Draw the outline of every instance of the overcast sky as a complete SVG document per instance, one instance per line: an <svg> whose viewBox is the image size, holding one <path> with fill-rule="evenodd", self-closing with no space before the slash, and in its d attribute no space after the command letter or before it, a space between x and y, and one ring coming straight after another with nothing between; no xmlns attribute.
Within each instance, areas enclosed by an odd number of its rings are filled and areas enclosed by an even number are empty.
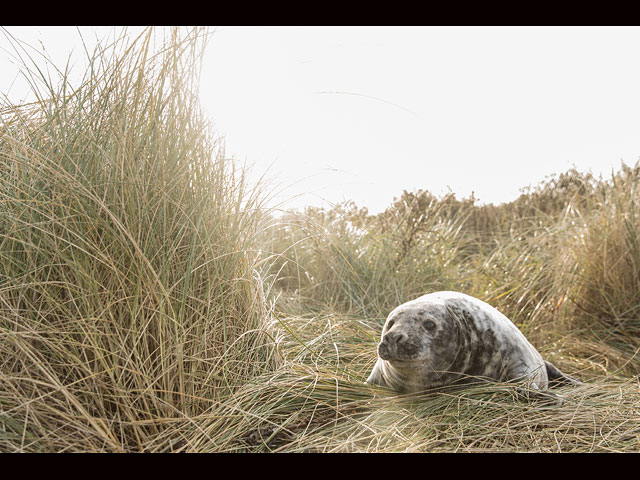
<svg viewBox="0 0 640 480"><path fill-rule="evenodd" d="M482 203L514 200L522 187L539 182L547 175L573 167L607 175L623 161L632 165L640 156L640 28L478 27L217 27L207 49L201 81L201 103L226 139L227 154L253 165L254 179L269 168L268 176L285 190L273 201L285 201L284 206L325 205L349 199L378 213L405 189L427 189L439 195L451 190L464 197L473 192ZM37 46L40 40L54 60L64 62L72 49L82 53L75 27L8 27L13 36ZM21 94L19 82L14 82L17 69L0 49L0 91L16 100ZM102 37L112 30L107 27L82 27L82 33L95 32ZM0 34L0 48L7 48L7 40Z"/></svg>

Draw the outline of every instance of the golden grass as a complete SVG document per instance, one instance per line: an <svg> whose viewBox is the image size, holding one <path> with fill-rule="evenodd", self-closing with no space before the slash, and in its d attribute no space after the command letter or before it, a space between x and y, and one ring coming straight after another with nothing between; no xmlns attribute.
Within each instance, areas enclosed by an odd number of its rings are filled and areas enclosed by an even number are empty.
<svg viewBox="0 0 640 480"><path fill-rule="evenodd" d="M271 369L273 364L261 326L266 318L261 281L255 269L259 260L255 236L263 216L257 190L247 190L243 175L223 153L197 103L195 72L207 32L173 30L153 52L154 33L150 28L133 41L123 37L89 56L90 68L79 86L64 84L58 90L36 72L29 79L40 88L36 104L3 107L0 135L0 378L0 420L2 449L21 451L140 451L158 443L176 421L198 415L255 373Z"/></svg>

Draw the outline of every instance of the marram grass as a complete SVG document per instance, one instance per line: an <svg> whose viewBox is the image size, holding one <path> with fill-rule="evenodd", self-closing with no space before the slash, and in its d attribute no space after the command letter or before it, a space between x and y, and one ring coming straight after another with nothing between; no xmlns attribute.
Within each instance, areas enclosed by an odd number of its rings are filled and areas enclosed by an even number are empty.
<svg viewBox="0 0 640 480"><path fill-rule="evenodd" d="M153 53L154 31L148 30L131 42L124 37L89 58L90 66L79 87L65 84L57 90L43 77L29 77L39 89L36 104L3 107L0 135L0 420L0 449L11 451L141 451L163 439L160 449L171 447L166 431L178 421L201 414L256 372L270 369L272 360L261 325L266 317L260 281L256 271L258 259L255 235L262 219L257 191L247 190L242 173L225 157L197 103L195 76L197 64L207 33L173 30Z"/></svg>
<svg viewBox="0 0 640 480"><path fill-rule="evenodd" d="M4 104L0 116L0 452L627 452L640 450L640 401L638 343L638 293L637 168L625 167L606 181L572 170L528 190L509 204L477 206L474 199L437 198L428 192L405 192L380 216L346 203L327 211L314 209L270 217L262 187L248 184L241 169L226 154L197 103L198 67L209 33L205 30L174 29L162 35L150 28L134 39L123 36L88 53L85 77L73 85L66 69L54 70L56 81L15 42L36 100L28 105ZM521 399L515 386L499 383L405 395L363 383L376 361L376 345L387 312L398 304L440 288L460 290L488 301L513 319L545 357L565 371L586 380L585 386L557 388L563 405Z"/></svg>

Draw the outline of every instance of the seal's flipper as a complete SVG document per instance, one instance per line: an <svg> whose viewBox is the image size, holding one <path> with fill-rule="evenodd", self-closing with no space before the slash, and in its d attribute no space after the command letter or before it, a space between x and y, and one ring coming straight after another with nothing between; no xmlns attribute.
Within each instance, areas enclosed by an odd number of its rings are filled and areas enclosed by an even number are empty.
<svg viewBox="0 0 640 480"><path fill-rule="evenodd" d="M554 365L549 362L545 360L545 364L549 381L549 386L568 385L584 385L584 382L569 376L557 369Z"/></svg>
<svg viewBox="0 0 640 480"><path fill-rule="evenodd" d="M561 406L564 404L564 398L557 394L548 390L541 390L535 382L533 382L528 385L518 388L517 390L519 398L529 401L535 401L550 405Z"/></svg>
<svg viewBox="0 0 640 480"><path fill-rule="evenodd" d="M382 382L382 377L378 363L377 362L371 373L367 379L365 383L372 385L376 385L385 386L383 380Z"/></svg>

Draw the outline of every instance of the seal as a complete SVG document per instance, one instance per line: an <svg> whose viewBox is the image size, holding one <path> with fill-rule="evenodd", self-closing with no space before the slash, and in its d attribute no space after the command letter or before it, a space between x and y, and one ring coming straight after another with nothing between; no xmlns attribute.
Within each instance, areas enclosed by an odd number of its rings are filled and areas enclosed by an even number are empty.
<svg viewBox="0 0 640 480"><path fill-rule="evenodd" d="M442 291L425 295L396 307L387 317L378 348L378 359L366 382L409 393L440 387L484 380L491 381L523 381L533 393L544 391L552 384L582 384L582 382L563 373L543 358L512 321L492 306L478 299L460 292Z"/></svg>

